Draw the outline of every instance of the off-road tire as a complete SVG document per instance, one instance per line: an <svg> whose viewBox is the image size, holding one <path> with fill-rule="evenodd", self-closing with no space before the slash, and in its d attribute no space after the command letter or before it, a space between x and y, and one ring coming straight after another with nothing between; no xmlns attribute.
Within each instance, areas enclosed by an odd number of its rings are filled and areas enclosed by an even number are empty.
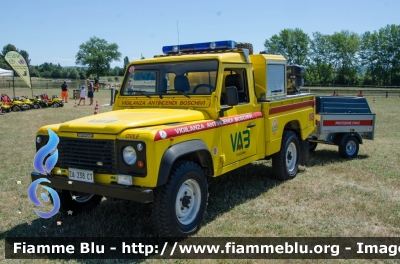
<svg viewBox="0 0 400 264"><path fill-rule="evenodd" d="M58 108L59 106L60 105L56 102L54 103L53 103L52 107L54 108Z"/></svg>
<svg viewBox="0 0 400 264"><path fill-rule="evenodd" d="M297 136L294 132L286 129L283 133L280 151L272 156L272 165L274 176L276 179L284 181L285 180L293 179L297 174L299 164L300 146L299 141Z"/></svg>
<svg viewBox="0 0 400 264"><path fill-rule="evenodd" d="M40 109L40 104L36 103L33 103L33 108L36 109Z"/></svg>
<svg viewBox="0 0 400 264"><path fill-rule="evenodd" d="M339 153L342 158L351 159L355 158L358 154L359 150L359 143L357 138L350 136L351 137L347 137L343 145L339 145Z"/></svg>
<svg viewBox="0 0 400 264"><path fill-rule="evenodd" d="M157 232L162 237L186 237L191 235L198 231L204 216L206 210L208 198L208 187L207 180L201 167L194 162L186 161L178 161L172 168L166 184L155 189L154 194L154 201L152 205L152 217L153 225ZM178 215L182 215L179 219Z"/></svg>
<svg viewBox="0 0 400 264"><path fill-rule="evenodd" d="M250 43L241 42L237 42L237 48L240 49L248 49L249 51L249 55L252 55L253 53L253 45Z"/></svg>
<svg viewBox="0 0 400 264"><path fill-rule="evenodd" d="M318 143L316 142L309 142L309 151L310 153L315 151L316 147L317 149Z"/></svg>
<svg viewBox="0 0 400 264"><path fill-rule="evenodd" d="M91 196L91 194L86 194L89 196L85 197L82 193L80 197L79 194L81 193L76 193L66 190L62 190L62 192L58 192L58 193L60 200L60 209L64 214L68 214L68 211L73 211L72 215L74 215L90 211L97 207L100 203L102 198L103 197L99 195L95 195ZM72 195L76 196L74 200L72 196Z"/></svg>
<svg viewBox="0 0 400 264"><path fill-rule="evenodd" d="M21 108L19 106L15 105L13 106L12 106L11 110L14 112L21 111Z"/></svg>

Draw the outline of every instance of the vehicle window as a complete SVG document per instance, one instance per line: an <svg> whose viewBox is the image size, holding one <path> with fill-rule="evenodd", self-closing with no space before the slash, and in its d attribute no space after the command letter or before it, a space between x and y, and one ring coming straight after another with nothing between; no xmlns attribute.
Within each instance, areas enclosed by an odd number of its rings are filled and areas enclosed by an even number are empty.
<svg viewBox="0 0 400 264"><path fill-rule="evenodd" d="M178 95L176 94L210 94L215 91L218 66L218 60L206 60L204 61L198 61L176 62L152 64L147 64L131 65L128 70L129 74L124 81L123 86L122 95L139 95L144 93L149 94Z"/></svg>
<svg viewBox="0 0 400 264"><path fill-rule="evenodd" d="M143 93L147 93L152 94L156 93L156 85L157 73L154 71L135 71L131 73L130 73L127 80L126 81L122 91L122 95L143 95Z"/></svg>
<svg viewBox="0 0 400 264"><path fill-rule="evenodd" d="M226 104L224 97L225 88L230 86L234 86L237 88L239 100L239 104L244 104L249 103L249 96L248 85L246 74L246 70L242 68L225 68L224 70L223 79L223 83L221 99L221 104L224 105Z"/></svg>

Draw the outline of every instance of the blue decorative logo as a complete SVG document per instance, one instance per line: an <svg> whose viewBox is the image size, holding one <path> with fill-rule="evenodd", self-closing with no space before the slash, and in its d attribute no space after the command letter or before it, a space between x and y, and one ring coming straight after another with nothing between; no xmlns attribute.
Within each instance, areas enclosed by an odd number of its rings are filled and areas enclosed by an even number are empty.
<svg viewBox="0 0 400 264"><path fill-rule="evenodd" d="M49 135L49 140L47 144L40 149L35 155L33 164L36 171L43 175L48 175L54 167L57 162L58 158L58 151L56 148L59 142L58 136L51 130L47 128ZM59 211L60 205L60 198L55 190L47 186L43 186L50 194L52 198L54 207L50 212L42 212L34 208L34 210L40 217L45 218L49 218L55 215ZM28 196L32 203L38 206L43 206L43 205L36 196L36 190L38 185L42 182L46 182L51 183L48 179L44 178L40 178L31 183L28 189ZM41 193L41 198L46 202L50 201L46 194ZM45 158L50 155L47 159Z"/></svg>

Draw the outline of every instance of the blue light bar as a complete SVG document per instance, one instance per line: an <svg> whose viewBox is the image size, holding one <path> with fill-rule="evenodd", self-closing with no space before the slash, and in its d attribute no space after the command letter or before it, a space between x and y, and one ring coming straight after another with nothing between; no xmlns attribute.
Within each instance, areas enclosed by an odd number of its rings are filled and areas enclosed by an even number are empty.
<svg viewBox="0 0 400 264"><path fill-rule="evenodd" d="M162 50L164 54L175 54L179 52L186 52L184 53L193 52L207 51L218 50L232 50L236 48L238 44L234 41L230 40L225 41L208 42L202 43L187 44L168 46L163 46Z"/></svg>

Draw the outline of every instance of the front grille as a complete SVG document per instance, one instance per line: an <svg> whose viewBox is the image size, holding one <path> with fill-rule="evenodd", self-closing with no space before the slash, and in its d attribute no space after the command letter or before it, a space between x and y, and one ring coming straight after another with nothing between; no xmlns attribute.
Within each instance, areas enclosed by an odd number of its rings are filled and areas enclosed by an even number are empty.
<svg viewBox="0 0 400 264"><path fill-rule="evenodd" d="M59 156L57 165L63 168L69 168L88 169L100 173L109 173L116 174L115 140L94 140L84 139L66 138L60 137L58 148ZM103 165L99 167L98 162L101 162Z"/></svg>

